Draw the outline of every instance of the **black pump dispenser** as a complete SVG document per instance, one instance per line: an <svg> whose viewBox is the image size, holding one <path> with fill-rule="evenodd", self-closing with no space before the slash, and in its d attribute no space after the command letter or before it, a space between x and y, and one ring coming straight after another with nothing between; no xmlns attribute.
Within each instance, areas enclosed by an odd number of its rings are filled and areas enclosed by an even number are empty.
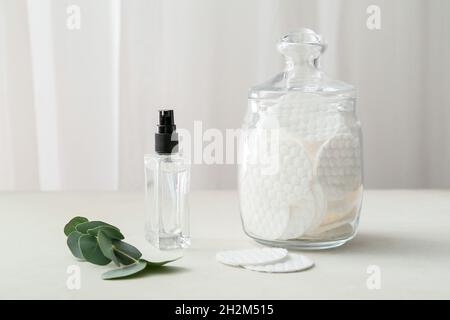
<svg viewBox="0 0 450 320"><path fill-rule="evenodd" d="M174 114L173 110L159 110L159 123L157 126L157 133L155 133L155 152L159 154L170 154L178 152L178 135L176 131L176 126L174 120Z"/></svg>

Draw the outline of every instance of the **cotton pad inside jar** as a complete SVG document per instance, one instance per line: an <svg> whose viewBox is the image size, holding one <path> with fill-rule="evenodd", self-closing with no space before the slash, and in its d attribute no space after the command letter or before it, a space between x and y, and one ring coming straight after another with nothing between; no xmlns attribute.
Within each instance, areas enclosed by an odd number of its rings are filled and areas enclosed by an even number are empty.
<svg viewBox="0 0 450 320"><path fill-rule="evenodd" d="M351 134L339 134L327 141L320 149L317 156L315 173L319 182L328 201L333 200L338 200L344 197L346 194L355 190L361 185L361 153L359 140Z"/></svg>
<svg viewBox="0 0 450 320"><path fill-rule="evenodd" d="M280 138L278 147L270 165L271 171L260 163L247 165L241 179L241 192L247 195L241 199L241 209L243 221L247 231L252 234L268 240L283 239L299 236L309 229L315 220L316 210L316 201L312 189L312 171L313 167L306 152L301 143L293 139Z"/></svg>

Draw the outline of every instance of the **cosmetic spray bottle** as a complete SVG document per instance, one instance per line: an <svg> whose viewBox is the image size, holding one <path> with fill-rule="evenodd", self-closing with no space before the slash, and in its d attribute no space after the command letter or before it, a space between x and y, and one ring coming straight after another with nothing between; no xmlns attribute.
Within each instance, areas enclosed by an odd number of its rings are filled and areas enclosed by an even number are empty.
<svg viewBox="0 0 450 320"><path fill-rule="evenodd" d="M189 206L188 199L190 183L190 161L182 156L179 152L178 139L173 110L159 110L159 121L155 135L155 153L144 157L146 188L145 186L146 210L145 237L155 247L161 250L181 249L190 246L189 225Z"/></svg>

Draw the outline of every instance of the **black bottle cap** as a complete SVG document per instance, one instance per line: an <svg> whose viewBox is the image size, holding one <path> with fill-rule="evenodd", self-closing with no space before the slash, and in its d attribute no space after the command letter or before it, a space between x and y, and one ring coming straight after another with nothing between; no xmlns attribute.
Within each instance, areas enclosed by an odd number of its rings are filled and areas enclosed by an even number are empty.
<svg viewBox="0 0 450 320"><path fill-rule="evenodd" d="M174 120L174 114L173 110L159 110L159 123L157 126L157 131L155 134L155 151L159 154L169 154L178 152L178 135L176 131L176 126Z"/></svg>

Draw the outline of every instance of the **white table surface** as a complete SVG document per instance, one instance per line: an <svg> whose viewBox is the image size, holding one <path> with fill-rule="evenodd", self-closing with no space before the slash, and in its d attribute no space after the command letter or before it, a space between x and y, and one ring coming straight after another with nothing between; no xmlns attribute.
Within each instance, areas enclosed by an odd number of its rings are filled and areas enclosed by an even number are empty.
<svg viewBox="0 0 450 320"><path fill-rule="evenodd" d="M343 247L324 251L304 252L316 262L316 266L308 271L288 274L266 274L225 266L214 261L216 251L226 249L259 247L254 241L246 237L241 229L236 191L194 192L191 197L191 224L193 244L181 260L175 262L163 272L126 280L106 281L101 279L101 273L113 266L100 267L74 260L66 245L63 226L75 214L109 222L120 227L129 242L137 246L146 256L155 254L143 239L143 204L142 193L0 193L1 240L2 254L0 269L0 299L28 298L51 299L255 299L371 299L450 298L450 191L429 190L395 191L366 191L358 236ZM67 268L71 265L79 265L81 272L81 289L72 291L67 288ZM367 267L376 264L381 270L381 289L368 290L366 283L369 276Z"/></svg>

